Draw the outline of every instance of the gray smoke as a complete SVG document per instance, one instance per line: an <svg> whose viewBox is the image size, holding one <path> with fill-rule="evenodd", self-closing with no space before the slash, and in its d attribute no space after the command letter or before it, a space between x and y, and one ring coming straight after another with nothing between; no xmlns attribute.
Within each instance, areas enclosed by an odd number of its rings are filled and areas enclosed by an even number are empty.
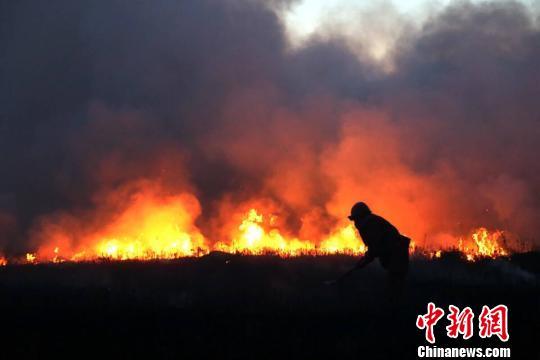
<svg viewBox="0 0 540 360"><path fill-rule="evenodd" d="M538 242L540 227L540 164L539 160L540 32L527 9L515 2L452 5L415 32L406 32L397 42L392 73L379 73L371 62L359 57L338 36L318 37L294 52L288 51L284 29L275 12L263 1L61 1L4 1L0 7L0 153L0 245L6 253L23 251L36 220L61 212L88 214L95 208L99 195L136 179L152 178L171 190L189 189L200 199L204 213L199 221L203 232L211 233L209 218L216 216L223 200L238 202L257 196L272 198L291 213L292 221L316 209L330 222L344 215L352 203L361 198L416 237L462 233L480 225L510 230L529 243Z"/></svg>

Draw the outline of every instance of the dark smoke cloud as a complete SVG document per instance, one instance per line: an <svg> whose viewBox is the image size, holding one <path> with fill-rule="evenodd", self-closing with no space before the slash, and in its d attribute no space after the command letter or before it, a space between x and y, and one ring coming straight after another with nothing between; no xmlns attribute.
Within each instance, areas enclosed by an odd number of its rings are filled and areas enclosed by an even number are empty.
<svg viewBox="0 0 540 360"><path fill-rule="evenodd" d="M539 117L535 109L539 95L540 34L531 17L520 4L511 3L491 3L475 6L468 4L453 7L426 25L409 50L398 59L398 72L387 86L385 105L395 113L396 117L407 118L411 143L418 147L406 161L419 172L433 172L442 164L453 171L463 187L459 193L468 195L455 200L463 203L461 211L471 215L469 219L483 219L492 226L505 226L519 231L522 235L538 239L539 209L540 163L534 159L539 148L537 139L540 134Z"/></svg>
<svg viewBox="0 0 540 360"><path fill-rule="evenodd" d="M538 99L540 95L540 34L527 10L517 3L501 2L473 5L461 2L429 21L418 33L404 35L396 49L394 72L384 75L374 73L373 66L358 59L337 36L313 40L296 52L288 52L285 33L277 16L263 1L86 1L3 1L0 13L0 143L2 175L0 179L0 244L8 251L21 251L36 220L59 211L75 213L94 209L97 195L143 177L161 181L171 191L190 189L203 204L202 229L210 217L222 213L221 201L244 201L254 196L269 197L295 215L321 212L331 219L343 217L351 203L361 197L416 236L459 233L480 225L507 229L535 242L540 228L540 183Z"/></svg>

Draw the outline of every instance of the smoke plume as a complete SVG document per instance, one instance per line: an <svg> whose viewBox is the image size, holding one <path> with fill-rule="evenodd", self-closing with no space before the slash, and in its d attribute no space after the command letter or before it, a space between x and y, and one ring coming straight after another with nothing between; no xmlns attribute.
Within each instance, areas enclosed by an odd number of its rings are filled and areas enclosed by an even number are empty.
<svg viewBox="0 0 540 360"><path fill-rule="evenodd" d="M528 243L538 245L540 229L540 127L538 109L540 94L540 34L533 13L516 2L454 3L413 32L409 27L399 37L392 31L393 47L382 71L339 36L315 37L291 51L276 6L287 7L287 2L244 1L87 1L3 2L0 13L0 95L0 167L0 252L18 253L35 249L61 230L67 246L76 249L78 243L97 231L117 232L125 214L137 214L140 201L190 214L184 217L190 232L211 242L226 241L237 215L256 205L278 215L281 229L291 236L319 240L345 218L352 204L361 199L419 243L440 244L480 226L509 231ZM354 28L362 39L371 32L359 22ZM188 203L179 209L170 204L178 199Z"/></svg>

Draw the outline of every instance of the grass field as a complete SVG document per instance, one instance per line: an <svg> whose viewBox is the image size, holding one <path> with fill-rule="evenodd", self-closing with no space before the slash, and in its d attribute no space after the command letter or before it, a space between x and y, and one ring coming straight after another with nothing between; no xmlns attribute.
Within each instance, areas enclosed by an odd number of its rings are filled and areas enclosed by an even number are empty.
<svg viewBox="0 0 540 360"><path fill-rule="evenodd" d="M445 309L451 304L461 307L470 306L478 317L482 305L506 304L509 308L509 342L505 344L496 338L482 339L476 334L468 341L449 339L445 335L446 318L436 326L437 346L510 346L513 359L540 359L540 253L520 254L507 259L465 262L453 253L436 260L413 259L404 299L397 305L387 302L384 271L377 262L349 278L339 286L325 286L322 281L335 278L354 264L355 258L344 256L304 257L285 259L272 256L238 256L214 253L202 258L147 262L118 262L15 265L0 268L0 299L2 339L0 358L41 359L47 355L59 358L129 359L133 358L166 359L204 358L215 359L314 359L415 359L417 346L426 344L423 333L415 327L415 316L426 313L426 305L430 300Z"/></svg>

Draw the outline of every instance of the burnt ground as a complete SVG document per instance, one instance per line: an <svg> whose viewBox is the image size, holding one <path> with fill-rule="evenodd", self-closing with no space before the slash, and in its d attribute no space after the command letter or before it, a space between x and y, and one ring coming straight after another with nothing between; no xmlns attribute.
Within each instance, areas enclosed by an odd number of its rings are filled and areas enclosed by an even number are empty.
<svg viewBox="0 0 540 360"><path fill-rule="evenodd" d="M397 307L386 300L384 271L377 262L348 279L340 286L324 286L322 281L334 278L354 264L355 259L347 256L308 257L285 259L269 256L252 257L212 254L203 258L153 262L111 262L74 264L14 265L0 268L0 287L1 331L0 358L13 359L70 358L129 359L133 358L168 359L289 359L401 359L416 358L417 346L426 344L423 333L415 327L416 315L425 313L427 302L432 301L446 311L449 303L460 307L470 306L475 313L475 336L467 341L446 338L446 317L436 326L437 346L510 346L513 359L540 359L540 253L527 253L503 260L488 260L468 264L450 253L435 261L416 259L412 261L406 295ZM509 342L504 344L496 338L482 339L478 337L477 319L483 304L488 305L506 304L509 308Z"/></svg>

